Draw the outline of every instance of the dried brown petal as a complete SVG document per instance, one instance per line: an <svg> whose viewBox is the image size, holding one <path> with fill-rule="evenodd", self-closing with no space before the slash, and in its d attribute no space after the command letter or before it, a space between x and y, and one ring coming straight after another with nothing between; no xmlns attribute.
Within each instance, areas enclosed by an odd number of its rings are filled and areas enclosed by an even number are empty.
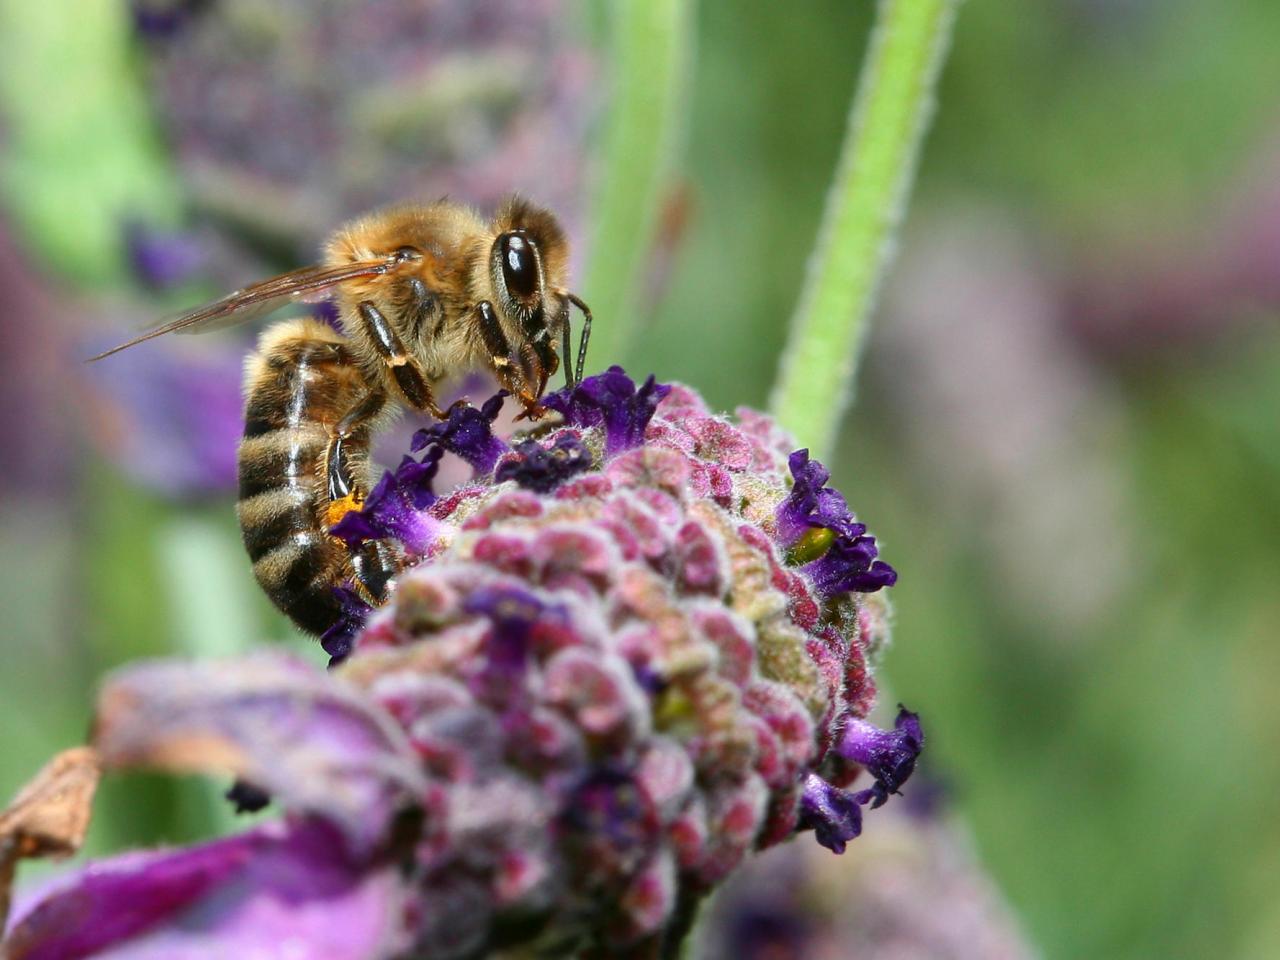
<svg viewBox="0 0 1280 960"><path fill-rule="evenodd" d="M10 895L17 860L69 856L77 851L83 841L90 819L93 799L100 775L100 765L96 752L90 747L77 747L58 754L22 789L0 816L0 932L4 929L10 901Z"/></svg>

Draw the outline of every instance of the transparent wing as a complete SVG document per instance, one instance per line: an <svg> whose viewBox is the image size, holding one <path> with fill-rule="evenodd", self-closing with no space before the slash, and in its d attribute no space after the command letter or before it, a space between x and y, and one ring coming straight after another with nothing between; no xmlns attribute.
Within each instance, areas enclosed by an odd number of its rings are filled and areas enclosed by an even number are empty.
<svg viewBox="0 0 1280 960"><path fill-rule="evenodd" d="M253 284L194 310L167 321L126 342L90 358L89 362L100 360L128 348L169 333L202 333L223 328L263 317L293 301L311 299L346 281L385 274L406 261L404 253L398 252L385 258L350 263L335 267L306 267Z"/></svg>

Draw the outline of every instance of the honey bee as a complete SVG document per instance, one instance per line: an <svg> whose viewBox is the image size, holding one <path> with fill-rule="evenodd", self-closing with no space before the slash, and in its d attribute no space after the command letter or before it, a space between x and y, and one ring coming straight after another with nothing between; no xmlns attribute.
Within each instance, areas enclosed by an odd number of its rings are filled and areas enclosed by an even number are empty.
<svg viewBox="0 0 1280 960"><path fill-rule="evenodd" d="M245 366L245 427L238 454L240 527L256 578L275 605L305 631L321 635L344 613L338 587L349 582L366 603L380 606L405 560L389 542L371 541L352 551L328 531L344 514L361 506L371 486L370 441L404 407L444 419L431 387L451 372L487 366L534 420L544 414L538 400L563 359L567 385L581 381L592 315L581 299L566 289L568 238L552 213L516 196L505 202L488 224L470 208L450 201L396 207L356 219L337 230L325 246L323 265L302 268L249 286L174 319L95 357L95 361L169 332L201 332L264 316L291 302L331 298L337 308L341 332L314 318L284 320L265 330ZM570 305L583 314L576 368L570 363Z"/></svg>

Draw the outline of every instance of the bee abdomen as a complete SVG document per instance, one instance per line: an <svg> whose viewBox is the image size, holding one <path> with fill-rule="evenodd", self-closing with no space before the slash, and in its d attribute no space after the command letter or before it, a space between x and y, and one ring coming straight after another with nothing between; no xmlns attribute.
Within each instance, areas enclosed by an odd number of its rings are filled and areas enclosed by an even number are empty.
<svg viewBox="0 0 1280 960"><path fill-rule="evenodd" d="M345 342L337 332L313 321L288 321L268 330L246 368L245 432L239 451L239 515L243 538L257 580L274 604L302 629L319 635L335 623L343 611L336 591L352 574L352 561L344 544L330 536L325 525L327 490L324 480L324 464L333 428L368 391Z"/></svg>

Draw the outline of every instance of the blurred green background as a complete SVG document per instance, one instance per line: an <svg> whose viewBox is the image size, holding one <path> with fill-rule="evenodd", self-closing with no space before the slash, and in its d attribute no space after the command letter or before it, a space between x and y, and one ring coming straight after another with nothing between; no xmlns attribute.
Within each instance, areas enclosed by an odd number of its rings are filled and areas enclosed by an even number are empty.
<svg viewBox="0 0 1280 960"><path fill-rule="evenodd" d="M930 774L944 782L1031 939L1047 957L1280 957L1280 698L1280 265L1280 7L1266 0L1217 5L1187 0L971 0L963 5L920 175L833 473L898 570L896 640L883 669L886 691L925 716ZM414 50L316 61L291 42L311 15L294 3L77 4L0 1L0 385L6 436L0 483L0 796L8 796L55 750L82 741L101 672L138 655L227 652L268 639L309 650L260 599L239 550L230 489L174 483L137 466L149 437L116 384L97 380L78 361L124 329L263 269L293 266L350 205L425 189L413 166L459 167L452 189L481 204L490 183L549 193L579 236L600 241L579 263L589 301L619 304L599 325L632 322L628 369L693 383L718 406L765 405L830 180L871 17L869 3L700 3L681 36L688 74L653 79L677 84L667 164L629 241L593 227L627 181L626 159L608 151L610 71L625 40L609 9L545 2L508 30L509 3L490 2L454 35L452 87L413 88ZM207 786L136 778L106 784L90 851L205 835L224 815ZM387 106L375 125L290 129L290 109L248 109L269 100L272 83L337 110L354 89ZM135 223L196 242L195 267L173 284L146 277L126 229ZM470 43L527 71L511 90L466 75ZM246 157L271 140L292 141L307 163L290 179L290 157ZM205 350L243 353L243 342L223 337L180 347L183 363ZM397 4L351 0L338 18L355 24ZM511 185L500 166L475 180L474 152L511 157ZM222 71L237 82L202 86L201 73ZM229 117L221 127L194 113L193 104ZM625 358L592 353L592 369ZM342 116L367 117L367 98ZM443 123L453 152L436 149ZM530 43L549 57L521 58Z"/></svg>

